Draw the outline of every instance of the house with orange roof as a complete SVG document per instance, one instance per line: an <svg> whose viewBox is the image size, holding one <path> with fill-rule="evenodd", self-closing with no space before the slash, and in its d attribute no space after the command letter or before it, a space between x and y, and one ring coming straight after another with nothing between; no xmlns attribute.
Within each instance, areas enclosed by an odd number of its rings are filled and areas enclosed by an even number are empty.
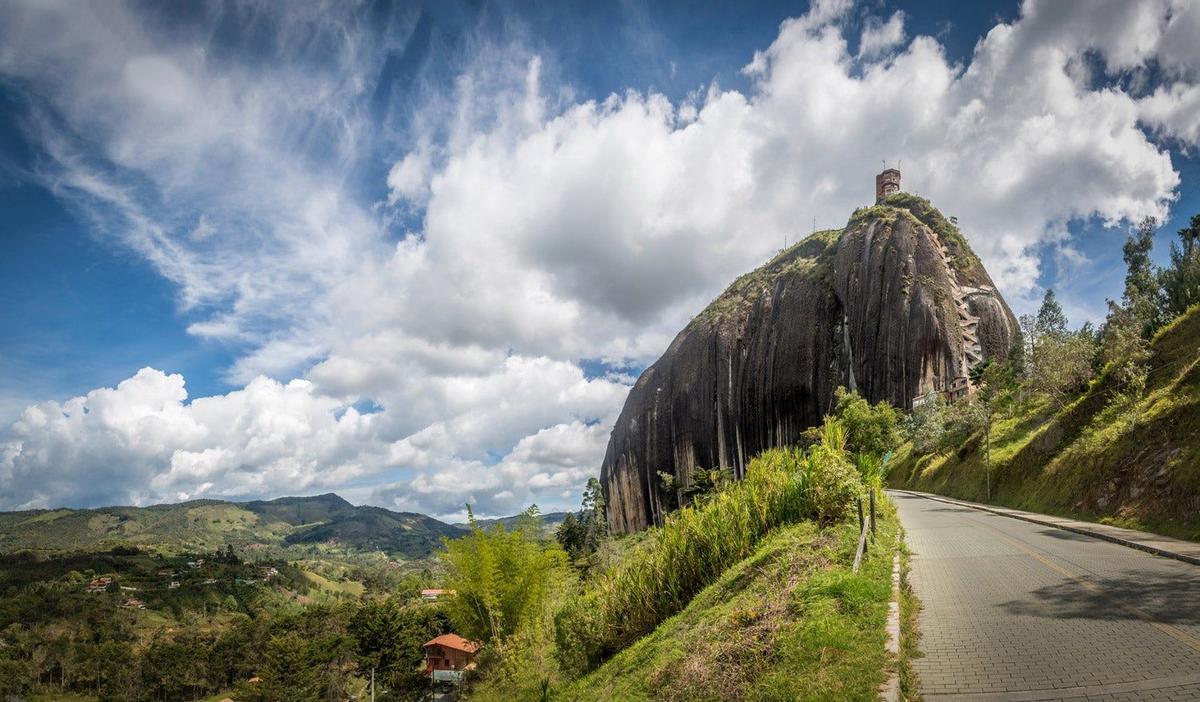
<svg viewBox="0 0 1200 702"><path fill-rule="evenodd" d="M473 670L476 666L474 659L480 647L480 643L469 641L454 633L449 633L438 636L424 644L426 671L435 681L443 681L460 682L464 671Z"/></svg>

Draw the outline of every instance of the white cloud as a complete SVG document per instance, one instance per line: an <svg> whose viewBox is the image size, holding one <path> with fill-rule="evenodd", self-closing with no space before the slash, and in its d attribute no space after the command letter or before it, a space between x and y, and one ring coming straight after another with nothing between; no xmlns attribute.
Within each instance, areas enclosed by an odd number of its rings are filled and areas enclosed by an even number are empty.
<svg viewBox="0 0 1200 702"><path fill-rule="evenodd" d="M356 408L317 391L312 381L297 379L284 384L264 377L255 378L244 389L187 403L183 377L146 367L114 388L104 388L61 402L46 402L28 407L12 428L13 440L0 445L0 474L6 485L0 508L22 508L64 504L148 503L210 497L236 497L301 493L332 489L402 467L420 471L412 481L414 494L428 496L422 503L381 490L381 500L437 513L457 513L469 489L472 502L506 510L551 488L578 487L594 469L626 387L601 380L588 381L573 365L541 359L509 358L497 374L421 379L418 395L431 398L430 406L406 412L421 428L408 434L401 426L405 411L360 413ZM505 458L491 467L488 454L495 447L512 447ZM494 493L507 488L511 498L494 504ZM560 417L578 418L555 424Z"/></svg>
<svg viewBox="0 0 1200 702"><path fill-rule="evenodd" d="M48 157L42 177L92 218L98 230L140 253L180 289L180 307L195 317L191 333L247 347L229 371L245 390L185 403L182 378L146 370L114 389L28 409L0 455L0 470L15 487L7 505L165 499L188 495L278 494L373 479L386 485L355 491L387 505L442 514L470 501L495 514L533 500L559 500L597 468L629 377L585 379L578 359L647 362L659 354L682 324L730 281L812 227L841 226L854 207L870 202L879 159L903 160L904 183L957 217L1010 300L1036 294L1039 246L1055 244L1072 253L1066 224L1081 217L1119 223L1166 210L1180 181L1167 152L1147 134L1197 143L1195 9L1190 3L1112 1L1107 3L1029 1L1015 22L994 26L964 65L953 64L932 37L906 38L903 14L868 20L855 57L842 27L850 2L821 2L805 17L784 22L776 39L744 67L753 84L745 93L713 85L679 102L635 89L597 101L576 101L569 86L547 85L542 59L516 46L478 41L476 63L409 113L409 132L394 135L396 115L370 109L386 54L411 31L412 17L391 17L395 39L381 38L347 8L332 17L251 10L280 37L268 55L246 62L211 45L205 32L165 40L148 19L129 9L29 4L8 9L0 34L0 75L38 88L33 129ZM365 194L355 185L365 153L389 152L386 181ZM1135 87L1155 60L1170 78L1151 92ZM366 399L381 411L361 415L349 405Z"/></svg>
<svg viewBox="0 0 1200 702"><path fill-rule="evenodd" d="M1159 134L1177 140L1192 148L1200 146L1200 85L1178 83L1169 87L1160 87L1151 95L1139 100L1140 116L1143 122L1149 125Z"/></svg>
<svg viewBox="0 0 1200 702"><path fill-rule="evenodd" d="M860 39L859 57L869 59L877 57L889 50L903 43L905 38L904 23L904 15L903 11L897 11L885 22L876 17L871 17L867 20Z"/></svg>

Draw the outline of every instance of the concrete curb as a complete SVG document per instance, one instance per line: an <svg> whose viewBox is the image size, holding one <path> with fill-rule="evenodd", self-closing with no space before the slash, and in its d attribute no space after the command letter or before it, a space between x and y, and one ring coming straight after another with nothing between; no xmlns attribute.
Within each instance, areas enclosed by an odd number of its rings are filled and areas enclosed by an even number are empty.
<svg viewBox="0 0 1200 702"><path fill-rule="evenodd" d="M899 671L898 666L900 658L900 638L901 634L900 623L900 556L898 541L897 550L893 558L892 589L892 598L889 604L889 611L886 630L888 638L887 645L887 650L896 666L892 671L880 691L879 699L885 702L898 702L900 698Z"/></svg>
<svg viewBox="0 0 1200 702"><path fill-rule="evenodd" d="M1130 548L1200 566L1200 556L1181 552L1113 533L1117 528L1104 525L1087 526L1087 523L1017 510L965 501L934 494L908 490L889 488L890 492L901 493L954 505L991 513L1040 525L1072 532L1106 541ZM1145 535L1159 541L1176 541L1192 550L1196 550L1200 555L1200 546L1194 546L1184 541L1147 534ZM1120 528L1120 531L1135 535L1143 533ZM1102 532L1101 527L1108 529Z"/></svg>

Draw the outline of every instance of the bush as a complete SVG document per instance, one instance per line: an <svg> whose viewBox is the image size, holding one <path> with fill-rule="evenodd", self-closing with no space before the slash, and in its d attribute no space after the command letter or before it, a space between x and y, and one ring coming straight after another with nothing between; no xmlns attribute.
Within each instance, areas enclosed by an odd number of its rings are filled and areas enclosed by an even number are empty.
<svg viewBox="0 0 1200 702"><path fill-rule="evenodd" d="M554 619L557 654L565 671L583 673L655 628L660 622L683 609L695 594L715 580L727 568L750 555L759 540L774 527L807 519L828 523L843 519L853 498L862 493L862 483L844 448L844 430L836 420L827 419L821 443L806 452L788 448L765 451L750 462L746 479L711 496L700 505L683 508L667 516L662 527L649 530L643 546L597 578L585 592L567 602Z"/></svg>
<svg viewBox="0 0 1200 702"><path fill-rule="evenodd" d="M920 455L930 453L940 448L946 429L946 419L945 415L946 405L940 393L935 394L913 410L906 419L904 425L904 431L907 438L912 444L915 452Z"/></svg>
<svg viewBox="0 0 1200 702"><path fill-rule="evenodd" d="M846 429L846 448L853 453L882 456L898 447L901 442L899 428L901 413L884 400L872 405L856 392L850 392L840 386L835 392L835 406L834 415Z"/></svg>
<svg viewBox="0 0 1200 702"><path fill-rule="evenodd" d="M471 534L458 539L445 541L446 551L442 556L449 569L446 587L458 593L446 602L446 611L459 634L470 639L487 642L513 634L540 615L553 589L565 576L568 555L554 542L543 542L539 535L541 521L532 507L517 528L509 532L499 523L486 530L477 525L472 515L470 521Z"/></svg>

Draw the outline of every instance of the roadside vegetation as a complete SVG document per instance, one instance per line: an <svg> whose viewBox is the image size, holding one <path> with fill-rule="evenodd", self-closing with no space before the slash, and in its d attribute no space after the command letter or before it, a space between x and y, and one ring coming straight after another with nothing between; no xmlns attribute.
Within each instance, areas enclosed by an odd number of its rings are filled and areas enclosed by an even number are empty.
<svg viewBox="0 0 1200 702"><path fill-rule="evenodd" d="M896 521L891 508L881 512L874 549L859 573L850 572L859 530L855 522L844 521L824 530L810 520L773 530L748 557L725 571L682 610L592 672L561 691L561 700L874 700L889 664L884 647L884 628L891 591L891 548L895 540Z"/></svg>
<svg viewBox="0 0 1200 702"><path fill-rule="evenodd" d="M885 404L870 405L853 393L840 391L834 415L807 436L806 445L765 451L752 461L743 481L732 481L719 470L708 470L661 525L633 535L613 537L605 532L603 497L596 482L589 485L580 510L561 522L554 541L542 540L534 512L514 530L474 525L471 536L447 542L448 585L458 593L447 610L452 628L484 643L468 693L471 700L708 699L870 699L890 663L884 649L884 628L896 527L894 514L880 494L880 529L861 573L850 573L858 532L855 499L881 487L886 458L899 441L899 413Z"/></svg>
<svg viewBox="0 0 1200 702"><path fill-rule="evenodd" d="M1108 318L1098 330L1087 324L1073 331L1052 291L1048 291L1037 315L1021 318L1022 338L1007 360L978 368L979 391L972 398L949 405L936 401L920 406L905 422L907 441L891 464L890 484L979 501L1099 521L1196 540L1200 535L1200 390L1200 214L1180 233L1167 269L1155 270L1149 256L1156 224L1147 219L1125 244L1126 286L1121 301L1110 301Z"/></svg>

